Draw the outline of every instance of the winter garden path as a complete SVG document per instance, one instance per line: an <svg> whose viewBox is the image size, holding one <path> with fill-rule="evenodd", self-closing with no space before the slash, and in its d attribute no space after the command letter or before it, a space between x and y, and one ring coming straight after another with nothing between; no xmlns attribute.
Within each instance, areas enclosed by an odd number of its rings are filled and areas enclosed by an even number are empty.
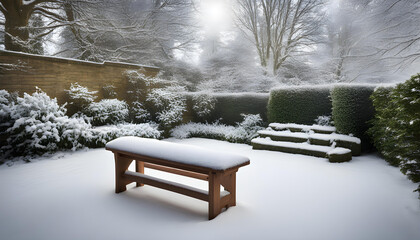
<svg viewBox="0 0 420 240"><path fill-rule="evenodd" d="M114 165L112 153L101 149L55 154L51 161L46 159L35 163L0 167L0 239L137 239L196 239L198 235L202 239L283 239L364 240L387 239L411 240L420 239L420 202L412 191L417 186L408 180L398 170L374 155L355 157L349 163L331 164L326 159L275 152L251 150L251 146L196 138L184 140L168 139L173 141L247 155L251 160L251 165L243 169L237 177L237 206L229 209L211 221L207 221L207 203L202 201L147 186L140 190L134 189L118 195L114 194ZM172 175L178 181L205 188L207 183ZM170 179L169 176L149 170L153 174Z"/></svg>

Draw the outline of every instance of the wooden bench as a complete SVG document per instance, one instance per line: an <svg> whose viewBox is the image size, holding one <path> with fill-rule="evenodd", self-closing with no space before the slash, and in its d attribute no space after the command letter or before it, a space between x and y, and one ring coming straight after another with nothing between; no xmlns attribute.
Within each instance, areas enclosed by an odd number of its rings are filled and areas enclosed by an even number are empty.
<svg viewBox="0 0 420 240"><path fill-rule="evenodd" d="M136 137L122 137L106 143L106 149L114 152L115 162L115 190L117 194L126 190L126 185L133 182L139 187L145 184L185 195L205 201L209 202L209 210L208 215L210 220L214 218L225 208L236 205L236 173L240 167L250 164L249 159L242 156L210 150L202 148L152 139L148 139ZM208 181L208 191L197 189L193 187L170 181L165 180L150 176L144 174L144 168L149 168L162 171ZM134 159L135 163L135 172L128 171L129 166ZM223 186L225 191L221 192L221 186Z"/></svg>

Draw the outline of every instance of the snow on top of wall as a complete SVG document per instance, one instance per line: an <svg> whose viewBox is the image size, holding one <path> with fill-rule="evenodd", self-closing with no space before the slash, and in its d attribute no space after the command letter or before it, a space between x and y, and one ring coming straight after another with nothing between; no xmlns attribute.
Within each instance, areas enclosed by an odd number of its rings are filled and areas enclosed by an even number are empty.
<svg viewBox="0 0 420 240"><path fill-rule="evenodd" d="M162 141L154 139L148 139L136 137L122 137L106 143L106 149L123 151L150 157L163 159L184 164L188 164L215 170L224 170L249 162L249 158L234 154L211 150L198 147Z"/></svg>
<svg viewBox="0 0 420 240"><path fill-rule="evenodd" d="M282 86L277 86L271 89L270 91L281 90L301 90L305 90L322 89L330 89L335 85L333 84L323 84L321 85L296 85L292 86L288 85Z"/></svg>
<svg viewBox="0 0 420 240"><path fill-rule="evenodd" d="M101 63L83 60L61 57L52 56L48 56L33 54L28 53L11 51L7 50L0 50L0 54L4 52L5 53L19 55L26 56L35 57L43 59L53 59L57 60L70 61L74 62L91 64L96 65L122 65L136 67L145 68L149 68L159 70L159 68L154 66L143 65L139 64L127 63L123 62L105 61Z"/></svg>
<svg viewBox="0 0 420 240"><path fill-rule="evenodd" d="M268 138L256 138L251 141L253 143L266 145L273 146L284 147L297 149L308 150L314 151L327 153L334 149L333 147L329 146L311 145L305 142L303 143L286 142L282 141L274 141L267 137Z"/></svg>
<svg viewBox="0 0 420 240"><path fill-rule="evenodd" d="M200 91L202 92L187 92L181 93L188 96L191 96L203 94L210 94L211 96L218 97L250 97L250 96L254 97L267 98L269 97L269 93L265 93L247 92L227 93L213 92Z"/></svg>

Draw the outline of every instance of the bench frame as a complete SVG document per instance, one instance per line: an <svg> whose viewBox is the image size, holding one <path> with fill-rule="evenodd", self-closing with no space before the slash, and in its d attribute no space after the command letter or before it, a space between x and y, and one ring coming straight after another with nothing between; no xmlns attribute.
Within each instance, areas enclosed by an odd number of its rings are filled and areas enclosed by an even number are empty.
<svg viewBox="0 0 420 240"><path fill-rule="evenodd" d="M137 154L106 148L114 153L115 163L115 192L118 193L126 191L126 185L135 182L137 187L143 186L144 184L167 190L188 196L205 201L209 202L208 218L211 220L221 213L222 209L231 207L236 205L236 173L240 167L250 164L249 161L231 168L224 170L215 170L209 168L175 162L157 158L153 158ZM156 178L144 174L144 168L148 168L208 181L208 192L185 185ZM135 161L135 172L127 171L132 161ZM226 194L220 194L221 186L223 186Z"/></svg>

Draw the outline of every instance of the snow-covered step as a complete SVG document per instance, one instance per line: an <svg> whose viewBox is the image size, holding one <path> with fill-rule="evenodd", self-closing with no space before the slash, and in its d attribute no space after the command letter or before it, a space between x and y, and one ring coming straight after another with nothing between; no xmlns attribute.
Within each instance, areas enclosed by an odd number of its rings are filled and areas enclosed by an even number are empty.
<svg viewBox="0 0 420 240"><path fill-rule="evenodd" d="M269 129L267 130L262 130L258 131L259 137L264 138L269 137L271 140L276 141L292 142L299 143L308 142L313 145L329 146L333 145L339 147L347 148L351 150L353 156L359 156L361 153L361 140L358 138L346 135L333 133L329 134L325 134L305 132L292 132L288 130L282 131L274 131Z"/></svg>
<svg viewBox="0 0 420 240"><path fill-rule="evenodd" d="M253 149L266 150L279 151L289 153L308 155L318 157L323 157L328 158L330 162L344 162L352 160L352 154L350 149L338 147L326 146L313 145L306 143L299 143L279 141L274 141L269 138L254 138L251 142Z"/></svg>
<svg viewBox="0 0 420 240"><path fill-rule="evenodd" d="M281 131L282 130L289 130L293 132L306 132L313 131L316 133L323 133L328 134L332 133L336 131L336 128L331 126L312 125L308 125L289 123L270 123L269 126L273 129Z"/></svg>

